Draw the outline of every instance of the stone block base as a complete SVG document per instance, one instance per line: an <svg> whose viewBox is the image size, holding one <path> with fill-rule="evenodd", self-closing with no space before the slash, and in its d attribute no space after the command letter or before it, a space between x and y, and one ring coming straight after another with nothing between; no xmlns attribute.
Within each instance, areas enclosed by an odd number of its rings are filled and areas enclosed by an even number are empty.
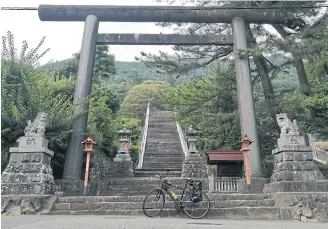
<svg viewBox="0 0 328 229"><path fill-rule="evenodd" d="M111 177L133 177L134 175L133 162L131 161L116 161L111 165L113 166L112 171L113 169L113 174L111 174Z"/></svg>
<svg viewBox="0 0 328 229"><path fill-rule="evenodd" d="M17 196L11 195L2 195L1 198L1 214L4 215L11 215L34 214L49 214L50 211L55 203L57 199L57 197L56 196L46 195L25 195L27 196L21 195Z"/></svg>
<svg viewBox="0 0 328 229"><path fill-rule="evenodd" d="M281 219L286 220L311 221L328 222L328 192L324 193L317 192L315 193L275 193L271 195L275 202L276 207L280 208L280 213Z"/></svg>
<svg viewBox="0 0 328 229"><path fill-rule="evenodd" d="M273 182L265 185L264 192L266 193L287 192L328 192L328 181L326 180L324 181L287 181Z"/></svg>
<svg viewBox="0 0 328 229"><path fill-rule="evenodd" d="M114 157L113 161L116 162L131 161L131 156L128 154L117 154L115 158Z"/></svg>
<svg viewBox="0 0 328 229"><path fill-rule="evenodd" d="M237 185L239 194L240 193L263 193L263 190L265 186L265 184L269 183L269 178L252 178L251 181L250 190L248 190L248 186L246 182L246 179L242 179L238 180Z"/></svg>
<svg viewBox="0 0 328 229"><path fill-rule="evenodd" d="M66 179L63 179L59 180L55 180L56 190L56 192L61 192L66 196L79 195L83 195L83 184L84 184L83 180Z"/></svg>
<svg viewBox="0 0 328 229"><path fill-rule="evenodd" d="M207 177L207 171L205 161L203 157L202 157L198 154L188 154L183 163L182 173L182 177L191 178L203 178Z"/></svg>
<svg viewBox="0 0 328 229"><path fill-rule="evenodd" d="M55 182L56 186L55 195L60 196L80 196L84 195L83 193L84 185L84 181L82 180L67 179L63 179L61 180L56 180ZM88 186L87 195L96 195L97 190L98 186L98 182L93 182L93 181L89 179Z"/></svg>
<svg viewBox="0 0 328 229"><path fill-rule="evenodd" d="M32 195L30 194L39 195L48 195L53 194L54 189L54 185L53 184L39 183L18 183L20 184L14 183L5 183L1 185L1 194L4 195Z"/></svg>

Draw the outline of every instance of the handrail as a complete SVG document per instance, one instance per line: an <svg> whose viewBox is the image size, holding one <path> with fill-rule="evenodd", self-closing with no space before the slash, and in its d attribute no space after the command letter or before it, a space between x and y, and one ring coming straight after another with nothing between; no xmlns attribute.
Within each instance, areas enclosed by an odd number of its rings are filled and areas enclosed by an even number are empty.
<svg viewBox="0 0 328 229"><path fill-rule="evenodd" d="M322 164L328 164L328 152L314 147L312 152L313 154L313 159L318 162Z"/></svg>
<svg viewBox="0 0 328 229"><path fill-rule="evenodd" d="M184 133L179 123L176 121L177 128L180 140L180 142L182 147L183 153L184 151L185 157L186 157L188 153L188 148L185 138Z"/></svg>
<svg viewBox="0 0 328 229"><path fill-rule="evenodd" d="M141 144L139 152L139 159L137 168L140 169L142 168L144 155L146 145L148 129L149 118L150 108L150 99L147 106L146 119L145 117L145 122L143 130L143 135Z"/></svg>

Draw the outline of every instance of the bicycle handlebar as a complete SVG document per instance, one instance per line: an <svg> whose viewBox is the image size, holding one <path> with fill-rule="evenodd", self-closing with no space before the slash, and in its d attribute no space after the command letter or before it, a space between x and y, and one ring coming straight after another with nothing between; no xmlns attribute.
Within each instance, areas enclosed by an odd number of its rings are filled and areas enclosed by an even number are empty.
<svg viewBox="0 0 328 229"><path fill-rule="evenodd" d="M166 178L165 177L165 176L170 174L170 172L166 173L161 173L158 175L156 175L154 176L160 179Z"/></svg>

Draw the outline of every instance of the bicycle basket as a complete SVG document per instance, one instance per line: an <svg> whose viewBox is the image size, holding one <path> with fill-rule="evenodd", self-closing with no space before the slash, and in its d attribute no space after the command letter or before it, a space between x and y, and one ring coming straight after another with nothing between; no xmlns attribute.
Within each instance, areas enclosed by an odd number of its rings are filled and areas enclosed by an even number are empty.
<svg viewBox="0 0 328 229"><path fill-rule="evenodd" d="M202 201L203 198L202 193L202 182L200 181L195 181L191 183L192 189L192 198L193 202L197 203L198 202Z"/></svg>

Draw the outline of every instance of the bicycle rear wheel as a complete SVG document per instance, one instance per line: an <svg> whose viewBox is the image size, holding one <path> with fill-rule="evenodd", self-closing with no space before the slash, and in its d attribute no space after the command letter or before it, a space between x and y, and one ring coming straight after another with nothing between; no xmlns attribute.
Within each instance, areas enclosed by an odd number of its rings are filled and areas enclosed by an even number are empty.
<svg viewBox="0 0 328 229"><path fill-rule="evenodd" d="M146 216L150 217L154 217L161 213L161 212L164 207L165 201L165 197L163 191L160 189L154 189L147 194L143 202L143 211Z"/></svg>
<svg viewBox="0 0 328 229"><path fill-rule="evenodd" d="M204 193L202 191L202 201L197 202L193 201L191 194L187 193L183 196L183 209L187 216L193 219L200 219L204 217L208 214L210 207L210 202L208 196Z"/></svg>

